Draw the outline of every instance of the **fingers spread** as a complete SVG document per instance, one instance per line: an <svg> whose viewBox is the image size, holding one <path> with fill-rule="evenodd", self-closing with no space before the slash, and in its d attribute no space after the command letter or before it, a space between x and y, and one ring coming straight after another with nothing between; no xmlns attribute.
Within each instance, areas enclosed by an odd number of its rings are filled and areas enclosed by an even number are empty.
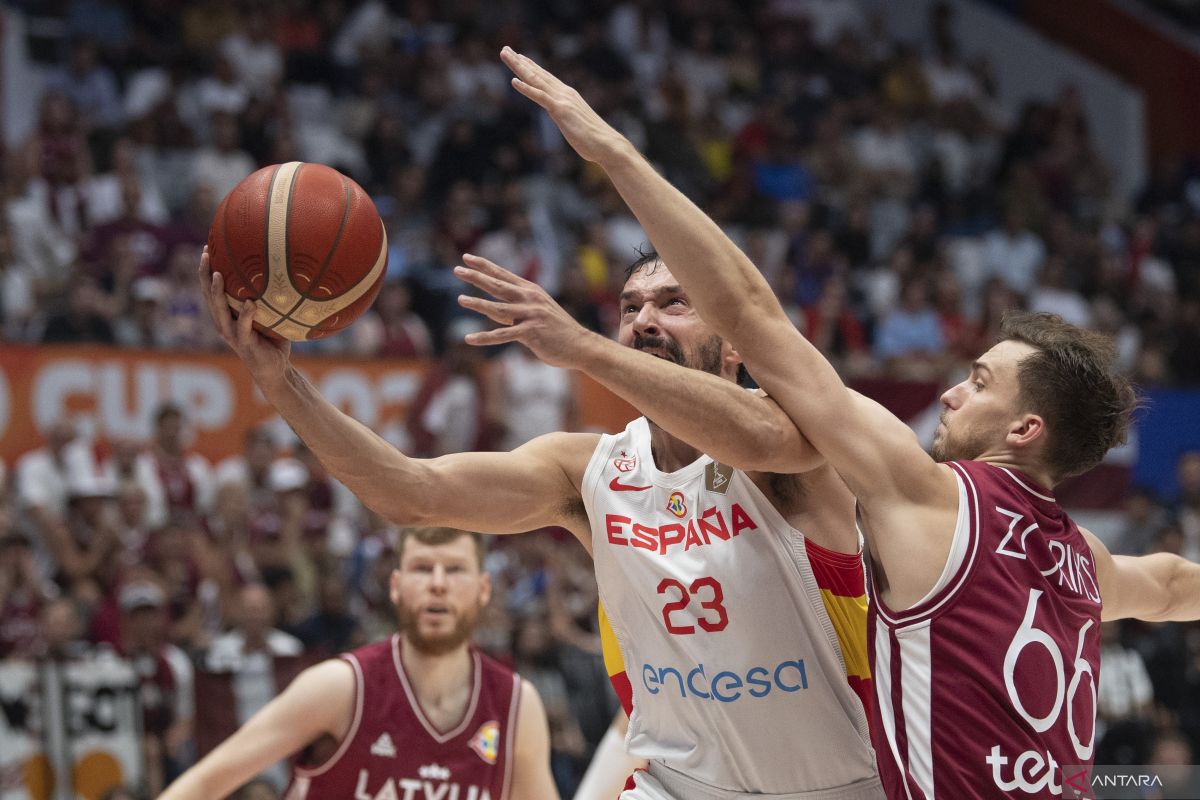
<svg viewBox="0 0 1200 800"><path fill-rule="evenodd" d="M482 298L465 295L459 295L458 300L459 305L477 312L502 325L512 325L515 320L514 310L511 306Z"/></svg>
<svg viewBox="0 0 1200 800"><path fill-rule="evenodd" d="M531 287L537 285L487 259L477 255L466 253L463 258L466 264L476 270L518 287Z"/></svg>
<svg viewBox="0 0 1200 800"><path fill-rule="evenodd" d="M463 339L467 344L477 346L484 346L501 344L514 341L519 341L525 332L521 325L499 328L494 330L467 334Z"/></svg>

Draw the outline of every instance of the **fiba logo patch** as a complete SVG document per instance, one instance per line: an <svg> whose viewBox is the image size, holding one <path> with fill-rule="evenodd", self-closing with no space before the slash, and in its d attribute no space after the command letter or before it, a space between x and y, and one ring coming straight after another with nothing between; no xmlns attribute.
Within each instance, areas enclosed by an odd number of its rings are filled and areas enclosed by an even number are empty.
<svg viewBox="0 0 1200 800"><path fill-rule="evenodd" d="M710 462L706 467L705 473L706 479L706 488L710 491L725 495L729 487L733 474L734 468L717 462Z"/></svg>
<svg viewBox="0 0 1200 800"><path fill-rule="evenodd" d="M497 721L488 721L481 726L469 742L469 746L487 763L493 766L496 762L498 757L500 729Z"/></svg>
<svg viewBox="0 0 1200 800"><path fill-rule="evenodd" d="M671 493L666 506L667 510L678 518L683 518L687 512L687 510L682 493L677 491Z"/></svg>

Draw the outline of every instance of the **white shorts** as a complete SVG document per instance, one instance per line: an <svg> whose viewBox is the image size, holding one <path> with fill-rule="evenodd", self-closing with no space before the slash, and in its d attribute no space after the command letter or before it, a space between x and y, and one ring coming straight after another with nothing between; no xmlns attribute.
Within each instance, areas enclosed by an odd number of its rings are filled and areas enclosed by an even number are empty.
<svg viewBox="0 0 1200 800"><path fill-rule="evenodd" d="M873 777L847 786L810 792L779 794L767 794L734 792L709 786L655 762L651 762L648 770L634 773L635 788L627 790L620 795L619 800L884 800L885 796L879 778Z"/></svg>

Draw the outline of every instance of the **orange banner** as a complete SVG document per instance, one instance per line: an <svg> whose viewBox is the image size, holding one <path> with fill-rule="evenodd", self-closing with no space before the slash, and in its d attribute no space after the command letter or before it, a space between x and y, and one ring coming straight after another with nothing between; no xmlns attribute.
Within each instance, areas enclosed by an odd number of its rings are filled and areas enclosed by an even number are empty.
<svg viewBox="0 0 1200 800"><path fill-rule="evenodd" d="M67 346L1 346L0 351L0 455L10 466L18 456L43 444L43 432L63 417L73 419L82 434L101 440L124 439L144 440L150 435L155 410L167 401L183 408L197 451L214 461L241 451L244 431L278 416L257 390L241 362L231 354L201 354ZM297 357L294 362L332 403L375 430L403 425L409 404L415 396L428 365L419 361L367 360ZM635 415L633 409L590 380L582 378L578 384L582 424L594 428L616 431Z"/></svg>

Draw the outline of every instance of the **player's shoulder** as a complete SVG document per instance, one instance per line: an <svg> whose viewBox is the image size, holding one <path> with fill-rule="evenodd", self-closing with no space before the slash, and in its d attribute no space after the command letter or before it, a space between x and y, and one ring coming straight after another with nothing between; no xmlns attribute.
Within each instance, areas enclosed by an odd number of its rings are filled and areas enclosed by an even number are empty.
<svg viewBox="0 0 1200 800"><path fill-rule="evenodd" d="M357 689L358 680L354 666L349 660L341 656L325 660L306 668L288 685L286 693L296 702L312 702L330 706L346 705L347 710L353 704Z"/></svg>
<svg viewBox="0 0 1200 800"><path fill-rule="evenodd" d="M545 460L558 466L570 478L577 487L581 484L582 477L593 454L601 439L601 434L578 432L555 432L542 435L524 444L514 452L520 453Z"/></svg>

